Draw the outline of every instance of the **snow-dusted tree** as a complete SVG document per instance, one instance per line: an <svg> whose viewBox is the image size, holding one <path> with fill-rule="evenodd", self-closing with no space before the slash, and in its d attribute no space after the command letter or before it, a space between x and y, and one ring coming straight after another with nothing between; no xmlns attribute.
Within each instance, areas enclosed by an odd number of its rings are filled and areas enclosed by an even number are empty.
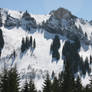
<svg viewBox="0 0 92 92"><path fill-rule="evenodd" d="M37 92L33 81L34 80L30 80L29 85L29 92Z"/></svg>
<svg viewBox="0 0 92 92"><path fill-rule="evenodd" d="M68 59L66 59L65 63L65 67L63 79L63 92L74 92L75 88L73 87L75 87L74 76L71 70L71 69ZM71 84L70 85L70 83L71 83Z"/></svg>
<svg viewBox="0 0 92 92"><path fill-rule="evenodd" d="M92 92L92 74L90 77L90 84L88 86L89 92Z"/></svg>
<svg viewBox="0 0 92 92"><path fill-rule="evenodd" d="M52 90L51 88L52 92L59 92L59 82L57 78L58 77L54 77L54 79L52 85Z"/></svg>
<svg viewBox="0 0 92 92"><path fill-rule="evenodd" d="M4 67L3 73L1 77L0 86L0 92L9 92L9 85L8 76L8 72L6 68Z"/></svg>
<svg viewBox="0 0 92 92"><path fill-rule="evenodd" d="M59 60L60 56L59 51L58 51L60 47L60 41L59 36L56 35L55 38L54 38L50 48L50 50L52 53L52 58L56 58L54 59Z"/></svg>
<svg viewBox="0 0 92 92"><path fill-rule="evenodd" d="M76 81L75 84L75 92L82 92L82 86L80 77L78 76Z"/></svg>
<svg viewBox="0 0 92 92"><path fill-rule="evenodd" d="M25 41L23 37L22 39L21 50L21 52L24 52L26 48L25 43Z"/></svg>
<svg viewBox="0 0 92 92"><path fill-rule="evenodd" d="M26 79L23 90L21 91L24 92L29 92L28 84L27 79Z"/></svg>
<svg viewBox="0 0 92 92"><path fill-rule="evenodd" d="M15 67L10 69L8 76L9 89L9 92L19 92L19 74L17 72L16 65Z"/></svg>
<svg viewBox="0 0 92 92"><path fill-rule="evenodd" d="M49 74L47 72L46 78L44 82L43 88L43 92L52 92L51 89L51 81L49 77Z"/></svg>
<svg viewBox="0 0 92 92"><path fill-rule="evenodd" d="M2 49L4 46L4 42L2 30L0 28L0 56L1 54Z"/></svg>
<svg viewBox="0 0 92 92"><path fill-rule="evenodd" d="M30 45L32 48L32 36L30 36Z"/></svg>

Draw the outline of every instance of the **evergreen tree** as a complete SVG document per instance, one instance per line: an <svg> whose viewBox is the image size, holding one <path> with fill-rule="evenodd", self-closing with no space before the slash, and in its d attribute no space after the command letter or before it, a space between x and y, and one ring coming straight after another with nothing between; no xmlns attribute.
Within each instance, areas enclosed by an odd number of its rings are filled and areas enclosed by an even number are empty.
<svg viewBox="0 0 92 92"><path fill-rule="evenodd" d="M34 50L36 47L36 42L34 38L33 45Z"/></svg>
<svg viewBox="0 0 92 92"><path fill-rule="evenodd" d="M8 72L4 67L3 76L1 78L0 88L0 92L9 92L9 91L8 78Z"/></svg>
<svg viewBox="0 0 92 92"><path fill-rule="evenodd" d="M52 52L52 57L56 59L57 60L59 60L60 56L59 52L57 51L59 50L56 50Z"/></svg>
<svg viewBox="0 0 92 92"><path fill-rule="evenodd" d="M92 75L90 78L90 83L88 87L89 88L89 92L92 92Z"/></svg>
<svg viewBox="0 0 92 92"><path fill-rule="evenodd" d="M2 30L0 28L0 57L1 55L1 51L4 46L4 42Z"/></svg>
<svg viewBox="0 0 92 92"><path fill-rule="evenodd" d="M30 38L26 37L26 49L28 49L30 45L29 39Z"/></svg>
<svg viewBox="0 0 92 92"><path fill-rule="evenodd" d="M32 36L30 36L30 45L32 48Z"/></svg>
<svg viewBox="0 0 92 92"><path fill-rule="evenodd" d="M75 85L75 91L78 92L82 92L82 86L80 77L78 75Z"/></svg>
<svg viewBox="0 0 92 92"><path fill-rule="evenodd" d="M21 48L21 52L24 52L26 48L25 43L25 41L23 37L22 39L22 43Z"/></svg>
<svg viewBox="0 0 92 92"><path fill-rule="evenodd" d="M28 87L28 83L26 79L24 86L23 92L30 92Z"/></svg>
<svg viewBox="0 0 92 92"><path fill-rule="evenodd" d="M76 50L80 49L81 46L80 41L80 40L76 35L74 41L75 41L74 46Z"/></svg>
<svg viewBox="0 0 92 92"><path fill-rule="evenodd" d="M31 80L30 79L29 86L29 92L37 92L33 81Z"/></svg>
<svg viewBox="0 0 92 92"><path fill-rule="evenodd" d="M92 64L92 56L90 54L90 64Z"/></svg>
<svg viewBox="0 0 92 92"><path fill-rule="evenodd" d="M51 92L51 81L49 77L49 74L47 72L46 78L44 82L43 88L43 92Z"/></svg>
<svg viewBox="0 0 92 92"><path fill-rule="evenodd" d="M16 57L16 53L14 49L13 53L14 59Z"/></svg>
<svg viewBox="0 0 92 92"><path fill-rule="evenodd" d="M50 48L50 52L52 53L52 58L56 58L54 59L59 60L60 56L59 51L58 51L60 47L60 41L59 36L56 35L55 38L54 38Z"/></svg>
<svg viewBox="0 0 92 92"><path fill-rule="evenodd" d="M62 52L63 56L64 59L68 58L69 60L70 66L71 64L71 69L72 73L75 73L73 74L77 73L80 67L80 59L81 59L78 51L79 51L80 47L80 42L77 38L73 41L75 42L66 41L63 47L63 48ZM81 62L82 62L83 61L81 61ZM81 71L81 70L80 69L80 71Z"/></svg>
<svg viewBox="0 0 92 92"><path fill-rule="evenodd" d="M86 71L85 62L82 62L82 74L85 75L86 73Z"/></svg>
<svg viewBox="0 0 92 92"><path fill-rule="evenodd" d="M59 79L58 77L59 87L59 92L62 92L63 86L63 77L64 75L62 71L60 74L59 72Z"/></svg>
<svg viewBox="0 0 92 92"><path fill-rule="evenodd" d="M86 58L85 61L85 67L87 73L88 71L89 75L91 71L90 70L89 63L88 62L88 58Z"/></svg>
<svg viewBox="0 0 92 92"><path fill-rule="evenodd" d="M59 82L57 78L55 76L54 78L52 86L52 90L51 88L52 92L59 92Z"/></svg>
<svg viewBox="0 0 92 92"><path fill-rule="evenodd" d="M14 68L10 69L9 74L8 80L9 82L9 92L19 92L19 76L17 72L16 65Z"/></svg>
<svg viewBox="0 0 92 92"><path fill-rule="evenodd" d="M63 81L63 92L74 92L75 88L74 89L75 86L74 77L72 73L70 65L68 59L65 61L65 67L64 74L63 78L64 76ZM71 83L71 84L70 85L70 83Z"/></svg>
<svg viewBox="0 0 92 92"><path fill-rule="evenodd" d="M88 86L87 84L83 91L84 92L91 92L89 88L89 84Z"/></svg>
<svg viewBox="0 0 92 92"><path fill-rule="evenodd" d="M70 41L66 41L63 47L62 53L64 57L65 55L65 58L69 56L71 53L71 45Z"/></svg>
<svg viewBox="0 0 92 92"><path fill-rule="evenodd" d="M51 76L52 78L53 80L55 76L55 75L54 71L53 71Z"/></svg>
<svg viewBox="0 0 92 92"><path fill-rule="evenodd" d="M88 37L86 31L85 34L86 39Z"/></svg>
<svg viewBox="0 0 92 92"><path fill-rule="evenodd" d="M34 38L33 44L32 44L32 36L30 36L30 38L29 37L27 37L25 39L24 38L22 38L22 44L21 44L21 52L23 52L29 49L30 47L35 49L36 48L36 42ZM32 46L33 45L33 46Z"/></svg>
<svg viewBox="0 0 92 92"><path fill-rule="evenodd" d="M60 41L59 36L56 35L54 39L53 40L53 50L56 49L58 50L60 47Z"/></svg>
<svg viewBox="0 0 92 92"><path fill-rule="evenodd" d="M50 54L52 54L53 48L53 44L51 42L50 50Z"/></svg>

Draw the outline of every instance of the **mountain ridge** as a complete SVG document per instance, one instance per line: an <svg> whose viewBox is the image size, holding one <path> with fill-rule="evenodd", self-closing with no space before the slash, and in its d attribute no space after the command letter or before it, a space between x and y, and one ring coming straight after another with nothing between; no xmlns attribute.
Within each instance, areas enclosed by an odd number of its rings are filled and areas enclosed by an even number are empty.
<svg viewBox="0 0 92 92"><path fill-rule="evenodd" d="M3 33L4 41L5 42L4 47L2 50L1 59L0 57L0 62L1 70L4 66L5 63L8 69L14 66L15 65L17 65L18 69L18 71L20 74L22 80L21 85L23 85L23 83L26 77L30 77L30 76L34 79L37 89L41 89L42 88L42 84L46 74L48 71L51 77L52 72L54 71L57 76L63 69L63 67L62 50L66 40L74 41L75 36L77 35L81 42L81 47L79 53L83 58L85 60L86 57L90 58L91 53L92 49L91 44L92 46L91 38L92 34L92 25L90 25L90 23L86 21L71 15L71 13L66 10L66 8L65 11L62 15L62 12L60 11L64 11L64 10L64 9L60 8L55 11L51 12L51 15L42 15L44 16L36 15L38 16L30 14L27 11L25 12L12 11L10 10L0 9L1 16L0 17L1 19L2 17L2 26L1 28ZM50 53L50 47L55 35L58 35L60 39L61 46L59 50L60 56L60 58L57 63L57 61L52 62L52 56ZM26 51L23 53L21 53L21 46L22 38L30 37L31 35L36 41L36 47L34 51L32 48L30 48ZM82 81L83 85L85 85L89 83L88 78L89 80L89 77L87 73L85 78L82 77ZM14 50L16 53L16 57L14 58L13 54ZM87 35L84 34L86 33ZM24 13L24 17L23 15Z"/></svg>

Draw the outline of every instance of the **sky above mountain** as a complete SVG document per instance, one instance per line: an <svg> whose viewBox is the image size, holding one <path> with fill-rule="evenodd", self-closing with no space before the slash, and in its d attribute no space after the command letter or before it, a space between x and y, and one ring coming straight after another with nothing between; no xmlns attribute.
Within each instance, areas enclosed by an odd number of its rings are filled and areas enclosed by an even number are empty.
<svg viewBox="0 0 92 92"><path fill-rule="evenodd" d="M0 7L2 8L6 8L15 10L19 10L23 11L27 10L31 13L36 14L47 14L52 10L56 9L60 7L63 7L69 10L75 15L81 18L87 19L88 20L92 20L92 0L0 0Z"/></svg>

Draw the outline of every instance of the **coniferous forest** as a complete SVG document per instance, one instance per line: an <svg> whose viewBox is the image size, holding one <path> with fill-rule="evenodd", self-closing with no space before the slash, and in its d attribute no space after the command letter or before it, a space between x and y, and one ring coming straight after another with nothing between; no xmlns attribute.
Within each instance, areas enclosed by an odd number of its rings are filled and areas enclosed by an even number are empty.
<svg viewBox="0 0 92 92"><path fill-rule="evenodd" d="M44 92L92 92L92 78L91 76L90 84L85 87L82 86L81 80L80 76L78 76L75 78L70 67L69 59L66 59L65 64L64 71L61 72L58 76L57 78L54 74L52 78L52 76L49 76L48 72L46 75L46 78L44 80L42 90ZM20 78L16 68L16 65L15 67L10 69L11 70L7 70L6 68L3 69L3 73L4 74L0 75L0 92L39 92L41 91L37 91L36 87L35 86L34 81L30 78L29 82L27 79L26 79L24 84L22 88L19 86Z"/></svg>

